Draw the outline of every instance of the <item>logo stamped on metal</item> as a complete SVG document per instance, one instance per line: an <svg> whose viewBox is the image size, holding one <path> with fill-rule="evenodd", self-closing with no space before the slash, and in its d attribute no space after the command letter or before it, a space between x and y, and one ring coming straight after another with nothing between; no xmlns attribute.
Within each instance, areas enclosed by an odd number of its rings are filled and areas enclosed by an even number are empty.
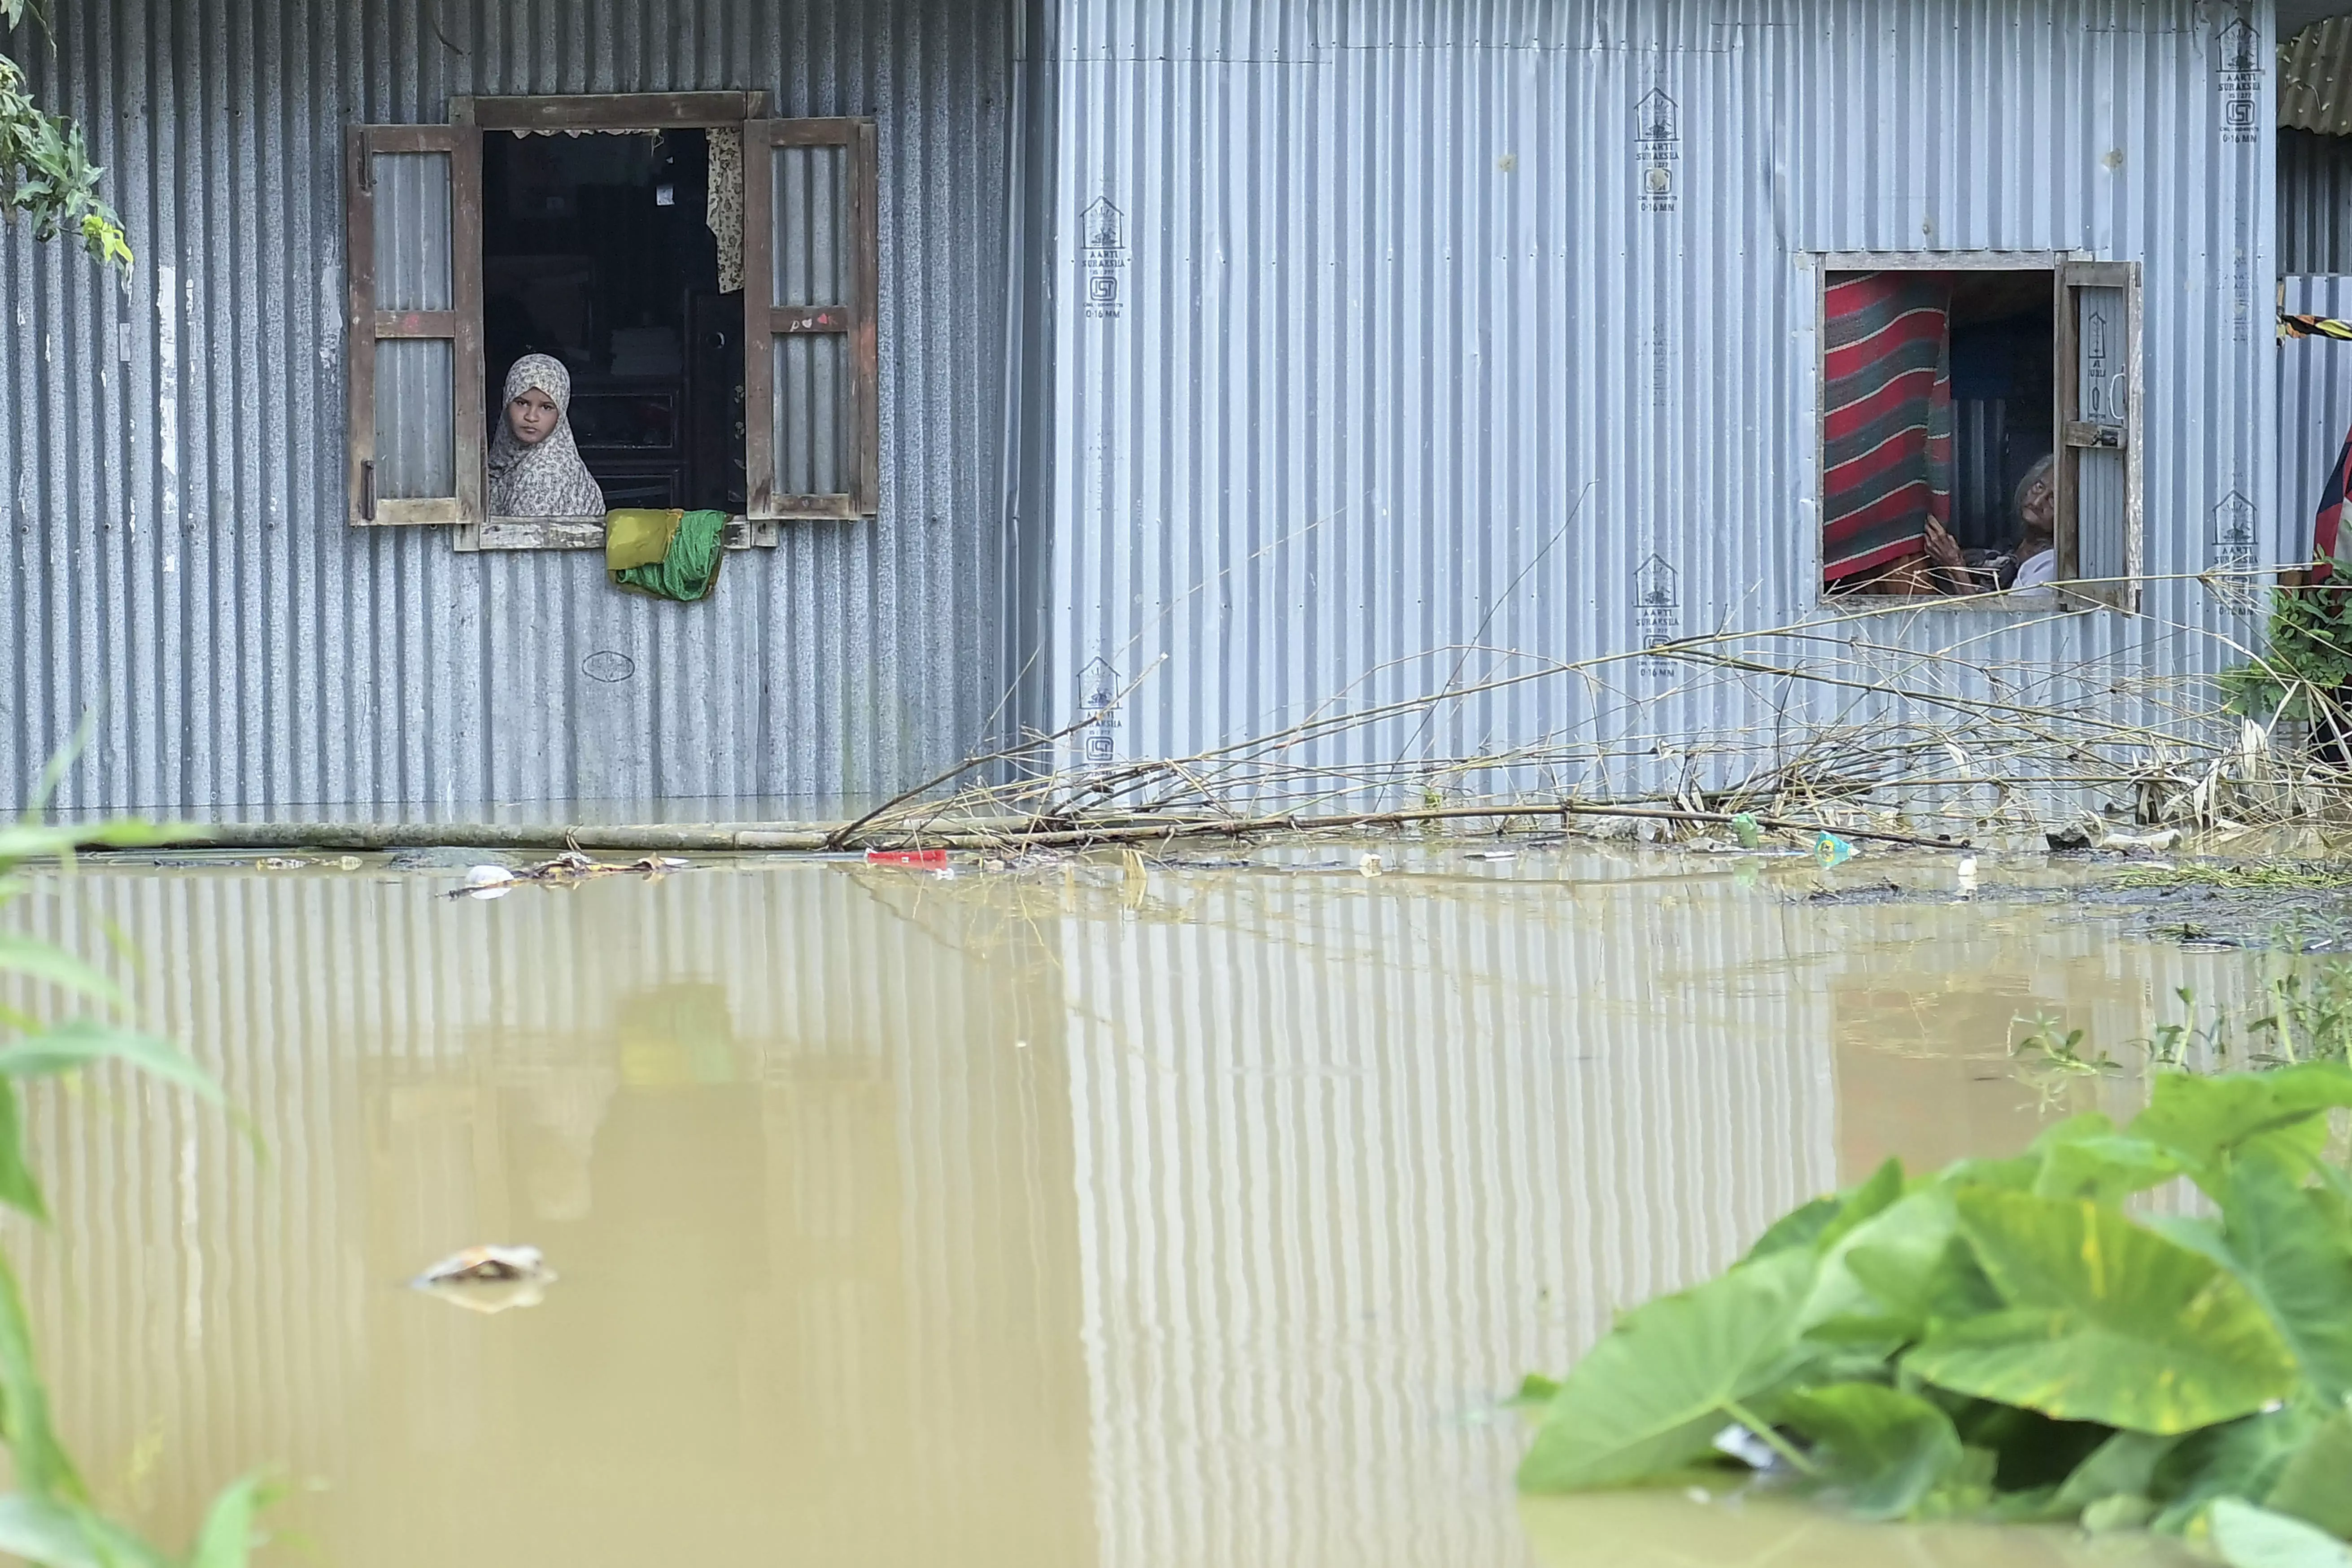
<svg viewBox="0 0 2352 1568"><path fill-rule="evenodd" d="M1640 211L1665 213L1675 211L1678 200L1678 167L1681 158L1681 138L1678 105L1662 88L1653 87L1636 102L1634 142L1638 206Z"/></svg>
<svg viewBox="0 0 2352 1568"><path fill-rule="evenodd" d="M1679 638L1682 620L1677 571L1660 555L1653 552L1633 573L1633 609L1636 632L1646 656L1638 661L1642 674L1652 677L1664 677L1672 674L1675 660L1648 653Z"/></svg>
<svg viewBox="0 0 2352 1568"><path fill-rule="evenodd" d="M2209 539L2209 585L2218 600L2236 614L2251 615L2258 608L2260 596L2254 575L2258 557L2255 508L2242 490L2233 489L2212 509Z"/></svg>
<svg viewBox="0 0 2352 1568"><path fill-rule="evenodd" d="M1098 198L1083 210L1080 227L1083 242L1081 268L1085 279L1080 299L1087 320L1117 320L1122 312L1124 275L1129 258L1124 213L1106 196Z"/></svg>

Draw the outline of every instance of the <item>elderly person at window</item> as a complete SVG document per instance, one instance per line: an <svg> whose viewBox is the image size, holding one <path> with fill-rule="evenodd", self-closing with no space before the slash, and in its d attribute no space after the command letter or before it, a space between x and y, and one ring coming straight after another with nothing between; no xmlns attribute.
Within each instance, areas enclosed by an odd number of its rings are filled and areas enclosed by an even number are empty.
<svg viewBox="0 0 2352 1568"><path fill-rule="evenodd" d="M1961 550L1946 528L1931 518L1926 527L1925 552L1938 591L1949 594L1969 594L2046 587L2055 580L2054 531L2054 454L2042 458L2021 479L2014 493L2013 510L2020 525L2017 539L2006 551Z"/></svg>
<svg viewBox="0 0 2352 1568"><path fill-rule="evenodd" d="M601 517L607 510L603 491L580 456L567 417L572 387L567 369L551 356L535 353L520 358L507 374L500 421L488 460L488 513L499 518Z"/></svg>

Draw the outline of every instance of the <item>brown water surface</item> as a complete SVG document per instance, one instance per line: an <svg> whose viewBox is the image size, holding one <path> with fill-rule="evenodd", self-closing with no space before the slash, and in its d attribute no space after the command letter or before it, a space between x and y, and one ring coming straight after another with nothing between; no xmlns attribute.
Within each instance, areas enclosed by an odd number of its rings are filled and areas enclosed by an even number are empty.
<svg viewBox="0 0 2352 1568"><path fill-rule="evenodd" d="M677 1563L1081 1565L1965 1564L2114 1560L2055 1533L1865 1529L1811 1510L1674 1494L1517 1503L1509 1479L1524 1434L1495 1404L1528 1369L1559 1370L1622 1308L1719 1268L1779 1213L1897 1152L1922 1163L2021 1145L2051 1108L2131 1110L2132 1079L2024 1079L2006 1053L2021 1017L2049 1016L2117 1046L2178 1012L2177 986L2216 999L2245 987L2249 960L2129 942L2113 928L1981 903L1831 908L1802 901L1822 876L1804 867L1575 850L1474 863L1454 847L1382 846L1376 877L1353 847L1300 847L1278 870L1086 864L1017 877L755 862L454 901L455 872L110 868L45 889L35 917L96 953L110 919L142 951L142 1014L218 1070L265 1152L184 1096L115 1076L37 1098L32 1125L59 1215L53 1237L16 1232L68 1432L104 1498L176 1539L210 1489L257 1462L296 1479L273 1558L362 1568L495 1558L593 1568ZM486 1241L537 1244L561 1276L541 1304L485 1316L404 1288L433 1258Z"/></svg>

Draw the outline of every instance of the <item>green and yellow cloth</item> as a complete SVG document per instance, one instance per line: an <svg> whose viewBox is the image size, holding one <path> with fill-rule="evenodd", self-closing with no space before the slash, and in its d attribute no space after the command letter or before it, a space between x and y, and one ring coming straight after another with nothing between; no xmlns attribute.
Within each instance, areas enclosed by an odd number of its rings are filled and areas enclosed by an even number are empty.
<svg viewBox="0 0 2352 1568"><path fill-rule="evenodd" d="M626 509L606 513L608 576L615 587L689 604L708 596L714 585L723 556L727 514L721 511Z"/></svg>

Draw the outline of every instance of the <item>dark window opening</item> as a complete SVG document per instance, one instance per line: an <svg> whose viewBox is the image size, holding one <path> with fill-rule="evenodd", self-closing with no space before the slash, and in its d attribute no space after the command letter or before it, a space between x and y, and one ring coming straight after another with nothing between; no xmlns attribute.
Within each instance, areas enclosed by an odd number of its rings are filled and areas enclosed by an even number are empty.
<svg viewBox="0 0 2352 1568"><path fill-rule="evenodd" d="M2046 271L1954 273L1950 328L1953 453L1951 532L1963 550L2000 551L2014 545L2020 526L2014 501L2018 487L2031 470L2056 448L2053 426L2056 333L2052 275Z"/></svg>
<svg viewBox="0 0 2352 1568"><path fill-rule="evenodd" d="M489 133L483 138L483 332L491 419L506 417L498 401L509 368L526 353L560 358L571 373L572 435L609 507L746 510L742 292L721 293L719 244L707 217L711 149L707 131L682 128L660 132Z"/></svg>

